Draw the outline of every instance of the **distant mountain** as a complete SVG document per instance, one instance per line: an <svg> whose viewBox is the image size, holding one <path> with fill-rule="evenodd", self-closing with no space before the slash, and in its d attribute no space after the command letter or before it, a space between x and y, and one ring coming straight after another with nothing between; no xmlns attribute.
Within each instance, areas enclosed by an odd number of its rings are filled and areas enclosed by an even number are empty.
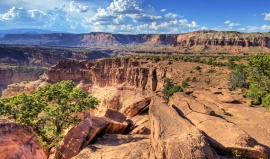
<svg viewBox="0 0 270 159"><path fill-rule="evenodd" d="M59 33L59 31L44 30L42 29L33 29L23 28L19 28L21 29L16 29L4 30L0 30L0 37L6 34L46 34L55 33ZM66 32L60 32L63 33L68 33Z"/></svg>
<svg viewBox="0 0 270 159"><path fill-rule="evenodd" d="M182 34L128 34L116 34L97 32L80 34L64 33L59 33L43 30L30 30L24 29L23 31L28 33L18 33L23 30L13 30L13 34L6 34L0 38L0 44L19 45L27 45L50 46L75 47L105 48L119 48L123 47L124 49L128 47L129 50L143 50L141 49L155 50L162 49L160 50L172 49L178 52L221 52L240 52L238 51L246 52L250 51L254 52L263 51L270 52L270 32L266 33L244 33L232 31L199 31ZM252 48L256 47L256 49Z"/></svg>

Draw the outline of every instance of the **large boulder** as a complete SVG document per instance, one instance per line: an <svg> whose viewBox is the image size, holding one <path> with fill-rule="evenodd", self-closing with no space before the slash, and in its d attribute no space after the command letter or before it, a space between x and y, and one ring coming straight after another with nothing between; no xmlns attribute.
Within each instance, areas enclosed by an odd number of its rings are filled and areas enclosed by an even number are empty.
<svg viewBox="0 0 270 159"><path fill-rule="evenodd" d="M173 108L169 107L163 99L159 97L154 97L151 102L149 111L151 127L150 144L150 158L156 158L163 159L167 158L174 159L199 158L206 158L213 159L218 157L209 145L206 139L202 133L187 120L181 117Z"/></svg>
<svg viewBox="0 0 270 159"><path fill-rule="evenodd" d="M241 155L250 158L257 158L255 157L268 158L265 149L261 146L248 134L236 125L221 118L213 115L216 114L210 114L206 111L197 111L202 110L206 108L206 106L198 102L194 98L183 93L175 93L170 99L170 106L177 110L180 115L186 118L194 125L199 129L205 133L209 142L211 146L223 153L230 153L234 151L241 153Z"/></svg>
<svg viewBox="0 0 270 159"><path fill-rule="evenodd" d="M89 118L84 119L84 120L75 127L70 130L59 145L56 150L55 157L57 159L69 159L76 155L92 141L96 138L99 134L109 123L105 119L96 117L91 117L91 119Z"/></svg>
<svg viewBox="0 0 270 159"><path fill-rule="evenodd" d="M0 121L0 158L3 159L46 159L47 157L39 143L39 142L34 132L31 128L27 126L14 123Z"/></svg>
<svg viewBox="0 0 270 159"><path fill-rule="evenodd" d="M132 104L128 107L127 108L124 112L124 115L125 113L128 117L132 117L143 111L148 109L148 107L151 101L151 97L147 97L149 98L145 98Z"/></svg>
<svg viewBox="0 0 270 159"><path fill-rule="evenodd" d="M149 119L149 115L147 114L140 114L142 115L137 115L131 118L130 117L131 124L132 122L131 130L130 134L140 134L149 135L151 132L150 124Z"/></svg>
<svg viewBox="0 0 270 159"><path fill-rule="evenodd" d="M103 138L98 138L96 143L90 145L81 151L77 156L73 157L73 159L126 159L148 159L149 147L149 136L147 135L122 135L110 134L102 137Z"/></svg>
<svg viewBox="0 0 270 159"><path fill-rule="evenodd" d="M90 117L85 119L75 127L70 130L59 145L56 150L55 157L57 159L69 159L76 155L84 148L92 142L96 137L101 136L105 134L119 134L123 133L126 129L128 125L125 115L122 114L116 110L108 109L105 114L104 117Z"/></svg>
<svg viewBox="0 0 270 159"><path fill-rule="evenodd" d="M106 134L122 134L126 130L129 125L129 124L126 119L126 116L118 111L116 110L111 109L107 109L105 113L104 118L109 123L106 128L105 133Z"/></svg>

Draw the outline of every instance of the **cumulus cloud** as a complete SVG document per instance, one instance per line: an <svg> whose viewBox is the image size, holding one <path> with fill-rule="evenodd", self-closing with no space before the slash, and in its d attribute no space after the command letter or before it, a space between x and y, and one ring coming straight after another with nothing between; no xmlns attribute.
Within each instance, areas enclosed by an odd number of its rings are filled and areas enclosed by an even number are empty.
<svg viewBox="0 0 270 159"><path fill-rule="evenodd" d="M230 27L238 26L242 24L232 22L228 20L223 23L226 24Z"/></svg>
<svg viewBox="0 0 270 159"><path fill-rule="evenodd" d="M24 22L34 22L34 19L32 19L29 13L26 9L22 8L12 7L9 11L3 14L0 14L0 20L5 21Z"/></svg>
<svg viewBox="0 0 270 159"><path fill-rule="evenodd" d="M161 9L161 12L166 12L166 9Z"/></svg>
<svg viewBox="0 0 270 159"><path fill-rule="evenodd" d="M71 30L80 28L78 22L74 22L70 19L69 18L69 13L65 11L65 5L60 5L59 7L55 7L55 8L51 10L43 11L37 9L33 9L29 10L22 8L13 7L6 12L7 13L0 14L0 21L2 21L6 24L9 24L13 26L17 26L17 28L21 27L26 28L37 28L55 30L62 30L69 31Z"/></svg>
<svg viewBox="0 0 270 159"><path fill-rule="evenodd" d="M78 3L74 4L76 3L73 1L71 1L70 4L70 12L74 12L83 13L88 11L89 9L89 7L87 6L82 5Z"/></svg>
<svg viewBox="0 0 270 159"><path fill-rule="evenodd" d="M174 13L168 13L164 16L167 18L171 19L175 19L180 17L184 17Z"/></svg>
<svg viewBox="0 0 270 159"><path fill-rule="evenodd" d="M260 27L262 28L260 29L265 30L270 30L270 26L266 25L264 25Z"/></svg>
<svg viewBox="0 0 270 159"><path fill-rule="evenodd" d="M267 14L268 13L262 14L265 15L264 21L265 20L270 20L270 13Z"/></svg>
<svg viewBox="0 0 270 159"><path fill-rule="evenodd" d="M89 25L93 24L97 26L93 27L97 30L100 30L106 28L111 30L109 31L120 32L130 31L133 33L141 33L138 31L144 31L144 29L147 29L147 32L155 32L159 33L164 31L171 32L176 32L183 28L195 28L200 26L194 21L188 22L187 19L181 19L183 16L173 13L169 13L162 15L158 15L155 10L152 6L143 6L141 0L115 0L107 7L98 9L96 14L91 18L85 20ZM165 12L167 10L162 8L161 12Z"/></svg>
<svg viewBox="0 0 270 159"><path fill-rule="evenodd" d="M227 20L227 21L224 22L224 24L230 24L231 22Z"/></svg>

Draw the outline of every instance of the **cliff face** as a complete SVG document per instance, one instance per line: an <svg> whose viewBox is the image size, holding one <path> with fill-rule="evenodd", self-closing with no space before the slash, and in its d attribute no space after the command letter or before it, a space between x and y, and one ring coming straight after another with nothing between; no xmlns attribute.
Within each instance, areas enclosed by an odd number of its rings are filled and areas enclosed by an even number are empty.
<svg viewBox="0 0 270 159"><path fill-rule="evenodd" d="M33 81L38 79L40 75L44 73L45 68L51 66L55 64L60 60L68 59L85 60L89 60L104 57L110 56L99 51L94 51L84 52L80 51L56 48L52 48L30 47L22 47L0 46L0 97L2 93L2 90L6 88L8 84L17 83L23 81Z"/></svg>
<svg viewBox="0 0 270 159"><path fill-rule="evenodd" d="M229 32L207 31L199 31L183 34L145 34L131 35L117 34L103 33L75 34L10 34L6 35L0 39L0 43L5 44L15 44L30 45L65 46L88 47L112 47L141 45L142 46L178 46L186 48L198 45L229 46L237 46L246 47L253 46L270 47L270 33L251 33Z"/></svg>
<svg viewBox="0 0 270 159"><path fill-rule="evenodd" d="M176 39L174 46L186 47L186 48L198 45L223 46L234 46L249 47L251 46L270 47L270 39L269 41L270 34L268 33L248 33L228 32L223 32L205 31L201 31L199 32L195 32L188 34L177 35L177 41Z"/></svg>
<svg viewBox="0 0 270 159"><path fill-rule="evenodd" d="M143 91L146 90L155 91L157 87L157 81L159 77L158 72L156 67L148 67L147 64L155 63L157 61L140 60L124 58L120 58L116 59L106 59L91 61L77 61L73 60L65 61L61 61L56 65L50 68L45 72L46 78L49 83L53 83L58 82L62 80L72 80L78 82L83 81L87 83L101 87L110 86L115 86L120 85L124 83L127 85L137 88Z"/></svg>
<svg viewBox="0 0 270 159"><path fill-rule="evenodd" d="M0 69L0 77L1 75L0 82L0 96L2 95L2 91L7 88L7 85L20 82L23 81L27 82L36 80L38 79L40 75L44 73L44 69L36 69L26 68L23 68L19 69Z"/></svg>

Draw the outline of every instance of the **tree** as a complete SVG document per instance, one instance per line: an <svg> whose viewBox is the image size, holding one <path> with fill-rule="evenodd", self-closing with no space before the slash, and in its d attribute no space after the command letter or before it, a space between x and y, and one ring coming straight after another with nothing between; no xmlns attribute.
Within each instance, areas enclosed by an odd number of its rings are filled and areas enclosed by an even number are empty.
<svg viewBox="0 0 270 159"><path fill-rule="evenodd" d="M7 117L19 123L25 124L32 127L36 132L38 137L43 145L48 148L53 147L61 138L64 129L65 129L72 124L76 124L80 120L74 113L83 111L92 108L99 103L97 99L90 95L86 95L81 89L75 87L75 83L71 81L64 81L57 83L43 87L39 87L37 91L30 95L27 95L23 93L13 97L9 98L1 98L0 101L1 110L0 115Z"/></svg>
<svg viewBox="0 0 270 159"><path fill-rule="evenodd" d="M254 104L263 104L263 106L270 108L270 104L269 102L265 102L269 99L270 89L270 56L265 54L261 54L263 55L255 55L251 57L249 61L247 70L249 82L250 82L250 88L247 94L247 96L248 96L254 99Z"/></svg>
<svg viewBox="0 0 270 159"><path fill-rule="evenodd" d="M167 100L176 92L183 92L183 89L178 85L174 85L169 78L165 78L164 81L163 89L162 92Z"/></svg>
<svg viewBox="0 0 270 159"><path fill-rule="evenodd" d="M238 64L240 65L235 66L231 71L229 78L229 82L228 85L231 90L234 90L238 88L248 88L247 76L244 70L246 66L242 64Z"/></svg>

